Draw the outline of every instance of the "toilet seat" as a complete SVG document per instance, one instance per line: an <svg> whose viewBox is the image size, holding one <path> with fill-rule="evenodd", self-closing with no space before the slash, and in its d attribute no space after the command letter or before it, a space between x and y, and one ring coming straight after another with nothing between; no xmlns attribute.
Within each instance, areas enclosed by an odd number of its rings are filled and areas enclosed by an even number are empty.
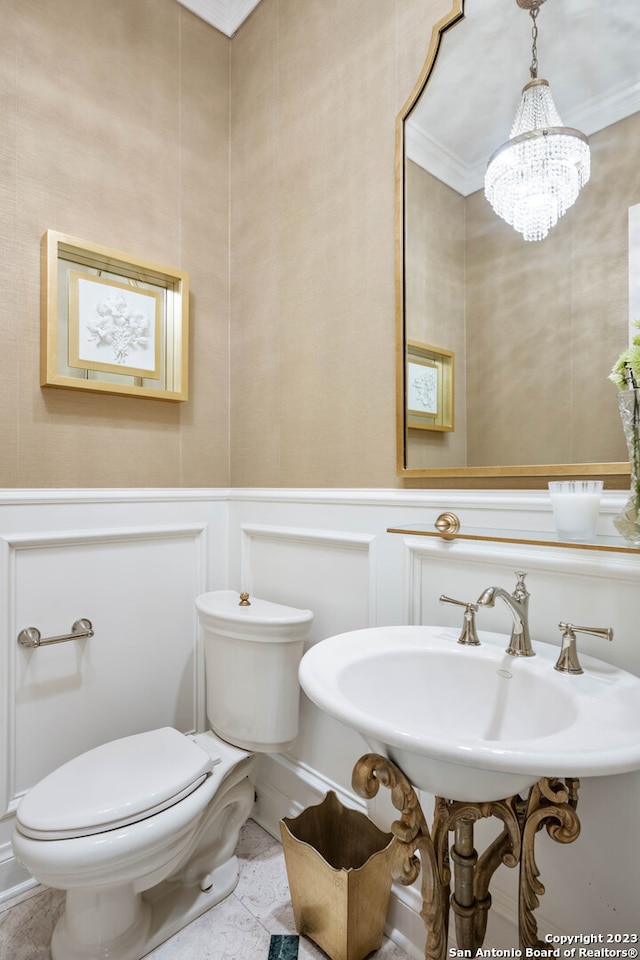
<svg viewBox="0 0 640 960"><path fill-rule="evenodd" d="M56 840L82 837L105 832L140 821L172 806L197 789L209 775L216 760L192 740L169 726L113 741L93 749L71 760L40 781L22 800L17 811L17 829L25 836L41 840Z"/></svg>

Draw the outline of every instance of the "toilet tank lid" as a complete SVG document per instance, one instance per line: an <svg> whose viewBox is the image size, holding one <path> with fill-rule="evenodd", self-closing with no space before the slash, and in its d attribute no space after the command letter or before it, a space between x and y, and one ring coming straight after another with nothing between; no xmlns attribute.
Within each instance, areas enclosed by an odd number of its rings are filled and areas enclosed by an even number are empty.
<svg viewBox="0 0 640 960"><path fill-rule="evenodd" d="M65 836L80 836L103 831L134 822L168 807L191 791L210 771L215 761L202 748L177 730L166 727L112 741L85 752L66 763L44 778L27 793L19 805L16 816L19 830L27 835L44 839Z"/></svg>
<svg viewBox="0 0 640 960"><path fill-rule="evenodd" d="M313 611L306 609L301 609L249 596L249 605L240 605L240 592L230 590L206 592L196 598L196 606L200 613L225 623L263 625L270 627L287 626L310 623L313 618Z"/></svg>

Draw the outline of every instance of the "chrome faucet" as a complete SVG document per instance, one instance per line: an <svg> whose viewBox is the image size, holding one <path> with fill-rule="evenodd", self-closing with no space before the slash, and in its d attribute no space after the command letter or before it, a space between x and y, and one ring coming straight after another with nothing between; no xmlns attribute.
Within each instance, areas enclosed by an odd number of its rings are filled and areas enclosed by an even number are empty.
<svg viewBox="0 0 640 960"><path fill-rule="evenodd" d="M510 642L505 652L513 656L534 656L535 652L532 648L528 620L528 603L530 595L527 590L524 581L526 574L522 572L516 572L517 582L512 595L502 588L493 586L485 589L476 603L493 608L496 598L502 599L510 611L513 621L513 625Z"/></svg>

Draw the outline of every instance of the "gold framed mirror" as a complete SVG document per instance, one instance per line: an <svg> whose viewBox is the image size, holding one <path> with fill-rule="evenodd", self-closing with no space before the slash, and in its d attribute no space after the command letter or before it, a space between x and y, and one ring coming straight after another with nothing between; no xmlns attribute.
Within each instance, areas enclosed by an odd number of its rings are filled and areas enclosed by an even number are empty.
<svg viewBox="0 0 640 960"><path fill-rule="evenodd" d="M629 290L629 210L640 203L640 173L635 145L640 139L640 116L635 109L640 73L634 61L632 37L638 26L632 0L622 0L606 10L595 0L585 0L579 7L549 0L540 11L538 50L541 77L548 77L564 124L584 128L591 145L591 179L574 205L542 242L527 241L496 216L484 195L482 180L490 153L507 139L531 58L531 23L517 0L452 0L450 12L434 26L423 70L396 123L397 474L407 478L451 478L465 486L500 478L504 485L539 487L552 477L604 477L607 487L625 487L630 471L613 385L608 380L609 371L628 342L630 321ZM455 385L453 430L416 429L416 385L407 383L411 344L417 341L453 357L452 381ZM437 378L428 369L423 394L427 398ZM586 109L597 101L601 109L591 117Z"/></svg>

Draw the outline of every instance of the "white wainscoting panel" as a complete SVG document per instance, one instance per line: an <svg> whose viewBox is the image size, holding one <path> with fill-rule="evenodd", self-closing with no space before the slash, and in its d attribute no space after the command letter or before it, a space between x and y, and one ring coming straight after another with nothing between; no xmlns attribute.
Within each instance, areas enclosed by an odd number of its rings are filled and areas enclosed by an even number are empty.
<svg viewBox="0 0 640 960"><path fill-rule="evenodd" d="M527 571L533 641L560 644L559 621L614 627L613 643L581 636L581 650L640 675L640 644L637 637L640 603L640 556L512 545L439 540L387 534L387 527L433 522L443 510L455 510L463 525L508 530L553 531L548 492L483 491L234 489L187 491L8 491L0 496L0 571L4 603L0 616L0 653L9 670L0 674L3 731L0 741L0 793L8 804L49 764L48 749L59 749L49 730L46 750L37 732L43 717L54 717L64 743L78 737L65 713L67 700L81 717L86 708L80 688L89 684L101 711L101 735L106 739L119 720L114 704L119 691L142 683L152 692L146 716L187 725L196 723L203 672L185 643L169 641L188 620L194 641L193 598L198 591L229 587L315 612L310 641L371 625L401 623L461 624L460 609L438 603L441 593L473 602L489 584L512 589L516 570ZM546 892L537 911L539 934L636 933L639 844L635 824L640 798L640 774L583 780L578 809L583 831L573 845L556 844L542 830L536 841L536 854ZM278 820L320 800L326 791L335 788L345 803L362 804L351 789L351 769L367 748L360 736L324 716L302 696L299 737L287 756L262 756L256 766L256 818L279 837ZM517 874L502 866L494 877L486 947L517 948ZM424 954L424 937L418 892L413 888L395 888L387 928L416 958ZM95 639L29 654L17 649L16 630L33 624L44 632L61 633L82 615L95 621ZM24 880L10 855L11 814L0 820L0 893ZM600 534L613 534L612 519L627 497L605 491L598 526ZM512 624L505 606L478 613L478 629L507 632ZM383 827L394 815L386 795L367 806ZM155 653L170 646L177 678L173 688ZM498 828L485 820L476 827L477 849L482 850ZM145 630L150 666L131 649ZM125 696L130 723L143 723L138 703ZM106 696L96 686L108 673L113 689ZM122 664L131 662L136 680L123 675ZM431 798L423 794L426 817L431 818Z"/></svg>
<svg viewBox="0 0 640 960"><path fill-rule="evenodd" d="M266 599L312 609L315 616L310 635L311 640L375 624L377 587L376 536L351 532L276 526L242 524L241 578L242 588ZM299 598L295 603L291 601L291 597Z"/></svg>
<svg viewBox="0 0 640 960"><path fill-rule="evenodd" d="M185 732L195 731L202 705L198 694L194 592L205 588L204 552L199 542L204 530L196 526L51 534L10 539L14 604L8 633L15 637L22 628L36 625L43 637L68 634L74 621L82 617L93 621L94 637L31 649L15 644L14 735L11 779L14 783L12 803L48 772L80 753L107 740L169 724Z"/></svg>
<svg viewBox="0 0 640 960"><path fill-rule="evenodd" d="M0 497L0 579L3 602L0 608L0 649L3 661L0 742L0 900L29 880L12 856L10 841L16 807L23 793L50 771L81 752L106 741L168 724L187 732L206 728L203 660L194 601L199 592L227 585L218 572L227 568L227 503L212 491L122 491L66 491L8 491ZM16 639L21 629L35 626L44 638L69 633L75 619L91 619L95 636L32 649L20 646Z"/></svg>
<svg viewBox="0 0 640 960"><path fill-rule="evenodd" d="M334 634L373 625L376 617L376 535L327 529L263 524L242 524L240 528L241 544L240 582L243 588L262 598L313 610L314 616L309 639L310 644ZM272 830L282 816L291 815L307 804L312 793L310 770L321 769L325 788L315 803L330 789L341 791L340 783L348 784L354 755L364 753L364 744L359 735L345 728L316 708L302 693L300 708L300 734L289 758L273 757L261 758L259 801L254 815ZM298 770L300 791L291 796L284 784L289 782L292 765Z"/></svg>

